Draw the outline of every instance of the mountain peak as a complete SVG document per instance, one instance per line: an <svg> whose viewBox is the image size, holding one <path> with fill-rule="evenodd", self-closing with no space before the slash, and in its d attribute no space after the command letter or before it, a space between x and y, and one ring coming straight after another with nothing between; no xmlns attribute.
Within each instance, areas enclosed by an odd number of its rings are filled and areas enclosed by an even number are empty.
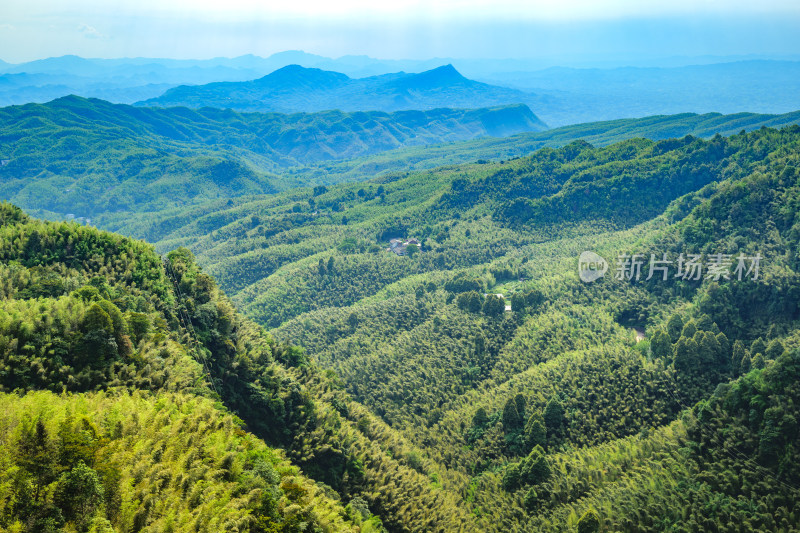
<svg viewBox="0 0 800 533"><path fill-rule="evenodd" d="M254 81L260 85L268 85L274 88L291 89L304 88L329 88L343 84L351 78L344 74L336 72L323 70L316 68L309 68L294 64L290 64Z"/></svg>
<svg viewBox="0 0 800 533"><path fill-rule="evenodd" d="M456 76L460 78L464 78L463 77L452 64L449 63L447 64L424 72L433 73L437 73L441 75Z"/></svg>
<svg viewBox="0 0 800 533"><path fill-rule="evenodd" d="M459 73L452 64L448 64L433 69L416 74L411 74L398 81L398 85L408 89L429 89L457 84L462 84L470 81Z"/></svg>

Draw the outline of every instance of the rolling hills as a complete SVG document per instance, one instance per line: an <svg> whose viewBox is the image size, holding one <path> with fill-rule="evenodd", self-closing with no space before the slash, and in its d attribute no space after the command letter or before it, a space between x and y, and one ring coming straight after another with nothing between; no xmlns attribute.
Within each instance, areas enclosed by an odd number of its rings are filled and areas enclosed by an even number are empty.
<svg viewBox="0 0 800 533"><path fill-rule="evenodd" d="M68 214L93 219L105 212L131 211L190 205L202 200L272 192L296 185L273 174L287 166L366 155L398 147L447 142L490 135L499 136L541 129L540 123L525 105L471 110L408 111L390 114L379 112L295 114L246 114L210 109L191 111L184 108L144 109L75 97L65 97L49 103L5 108L0 111L0 158L6 162L0 169L0 194L40 213Z"/></svg>
<svg viewBox="0 0 800 533"><path fill-rule="evenodd" d="M125 390L148 390L158 398L135 404L147 421L166 409L184 429L196 423L179 412L186 403L224 430L228 414L213 415L205 400L171 396L173 390L218 400L269 446L278 449L323 491L305 503L311 516L336 518L366 532L365 520L391 531L751 530L796 532L800 525L790 506L798 498L797 415L800 357L797 259L800 128L793 126L711 138L631 139L597 148L581 140L507 161L482 161L405 174L388 173L367 181L219 202L156 222L146 213L138 223L162 225L164 262L144 244L71 223L40 223L5 205L0 212L4 300L0 318L4 388L66 389L83 400L43 395L4 399L17 410L20 401L48 403L56 414L42 421L49 435L65 417L67 402L84 401L81 414L98 421L114 402L131 405ZM620 253L700 255L706 265L719 253L762 257L759 277L638 279L613 276L615 259ZM225 441L208 460L221 471L206 486L221 495L252 479L255 468ZM151 486L176 486L175 451L170 447L141 456ZM610 274L592 284L580 281L575 270L579 253L591 249L611 262ZM385 249L390 238L414 236L422 241L421 249L401 257ZM132 513L159 528L160 507L127 499ZM215 277L247 316L270 329L268 333L240 314L216 286ZM45 502L71 513L56 487ZM133 444L132 419L122 419L122 436ZM116 525L113 506L91 508ZM281 477L279 498L291 499L292 485ZM264 506L250 514L277 521ZM135 471L119 470L124 479L139 480ZM145 433L141 447L158 440ZM9 477L17 464L2 463ZM241 522L242 531L262 527ZM122 396L104 399L123 386Z"/></svg>
<svg viewBox="0 0 800 533"><path fill-rule="evenodd" d="M70 97L52 103L0 109L0 192L31 211L90 213L95 224L154 241L153 245L72 222L36 221L12 205L0 204L0 423L4 429L0 457L0 530L84 530L379 531L799 531L800 520L791 508L800 495L797 410L800 400L800 217L800 128L797 113L657 116L522 133L505 138L474 138L539 124L527 106L399 113L327 112L289 115L181 108L144 108ZM455 72L435 72L427 77L385 77L393 90L423 91L463 83ZM609 263L608 275L590 284L581 281L575 268L582 251L595 251ZM664 257L669 276L646 276L648 262ZM623 253L643 259L641 277L625 270ZM286 89L294 91L308 73L282 73ZM732 268L759 257L759 270L737 277ZM687 257L703 265L696 279L683 271ZM331 85L348 86L350 79L318 71ZM391 239L420 241L395 254ZM714 275L710 265L727 261L728 275ZM432 145L463 135L465 142Z"/></svg>
<svg viewBox="0 0 800 533"><path fill-rule="evenodd" d="M768 126L778 127L797 122L797 114L677 115L589 124L540 131L537 119L526 106L507 106L498 108L395 112L325 112L295 115L239 113L231 111L139 108L68 96L43 105L34 104L0 109L0 161L0 194L39 216L61 220L69 215L111 229L158 241L164 234L136 230L137 213L175 209L185 212L189 207L218 199L223 202L244 196L273 193L302 186L328 185L344 181L360 181L388 173L428 169L448 164L511 159L545 146L560 146L581 138L599 146L637 136L661 139L691 134L705 137Z"/></svg>
<svg viewBox="0 0 800 533"><path fill-rule="evenodd" d="M299 343L321 367L335 371L350 394L411 442L421 443L421 469L436 472L444 487L464 495L482 530L570 530L594 516L610 530L662 529L667 522L683 530L798 529L786 506L797 494L797 471L792 464L795 413L789 406L797 396L798 263L792 253L798 236L796 218L798 131L797 126L710 139L631 140L599 149L580 142L508 162L454 166L310 192L246 201L177 227L163 246L189 245L247 314L271 329L276 338ZM575 274L576 257L587 249L612 259L622 252L676 256L680 253L763 255L761 277L751 282L676 279L643 282L609 276L598 284L583 284ZM385 249L389 237L420 237L423 249L410 257L399 257ZM489 305L497 292L511 302L511 313ZM773 393L777 395L748 415L747 402L763 402ZM636 342L633 326L646 330L646 340ZM521 474L534 463L542 474Z"/></svg>

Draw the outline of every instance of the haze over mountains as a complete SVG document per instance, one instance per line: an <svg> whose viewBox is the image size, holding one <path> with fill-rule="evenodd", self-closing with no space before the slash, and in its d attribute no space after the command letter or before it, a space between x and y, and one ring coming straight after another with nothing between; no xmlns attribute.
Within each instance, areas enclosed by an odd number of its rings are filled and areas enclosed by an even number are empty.
<svg viewBox="0 0 800 533"><path fill-rule="evenodd" d="M167 107L171 106L231 108L240 111L310 112L334 109L346 111L365 110L396 111L409 109L460 108L475 108L514 103L530 103L537 100L535 96L521 91L481 83L465 78L451 64L417 74L398 73L355 79L339 73L290 65L259 79L245 82L227 82L196 86L182 86L168 90L164 95L138 103L137 105Z"/></svg>
<svg viewBox="0 0 800 533"><path fill-rule="evenodd" d="M377 109L386 111L443 107L480 107L524 102L547 123L552 126L619 118L686 112L788 112L800 107L800 63L784 62L743 62L667 69L647 69L631 68L607 70L554 68L532 73L504 73L496 83L512 83L525 89L520 90L477 82L463 77L451 64L417 74L396 73L357 79L353 79L339 73L290 65L256 80L244 82L214 83L195 87L183 86L170 89L164 95L138 103L144 105L203 107L228 107L243 111L315 111L334 108L346 110ZM780 83L766 85L766 80L776 80Z"/></svg>
<svg viewBox="0 0 800 533"><path fill-rule="evenodd" d="M237 105L256 107L247 102L247 93L257 92L254 86L274 72L292 64L345 75L355 81L371 77L377 85L390 81L401 72L421 73L450 64L467 80L495 86L489 95L484 85L475 102L463 97L445 107L479 107L504 103L526 103L541 120L552 126L613 119L686 112L734 112L784 113L800 108L800 62L736 57L701 57L658 62L655 66L611 66L600 68L554 67L545 63L522 60L437 59L421 60L380 60L363 56L346 56L335 59L290 50L264 58L250 55L233 58L186 60L142 58L88 59L72 56L45 59L17 65L0 64L0 105L44 102L70 94L99 98L118 103L130 103L168 97L163 93L181 85L201 85L222 82L247 82L241 86L221 86L237 92ZM416 102L397 87L390 87L381 97L385 107L400 110ZM346 109L355 109L362 97L342 91ZM464 80L450 76L456 95ZM221 88L217 85L197 90L218 93ZM311 79L314 71L295 71L296 76L303 72ZM309 104L282 110L298 111ZM216 93L212 100L219 103L221 95ZM190 105L203 106L198 99Z"/></svg>

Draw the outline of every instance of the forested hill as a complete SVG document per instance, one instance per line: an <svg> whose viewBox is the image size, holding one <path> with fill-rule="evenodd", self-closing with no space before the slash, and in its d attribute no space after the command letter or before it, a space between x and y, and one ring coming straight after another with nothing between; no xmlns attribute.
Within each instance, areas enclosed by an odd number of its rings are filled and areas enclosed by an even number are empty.
<svg viewBox="0 0 800 533"><path fill-rule="evenodd" d="M513 89L485 84L465 78L450 64L420 73L397 73L354 79L340 73L295 65L288 65L258 79L244 82L219 82L196 86L181 86L169 89L163 95L136 103L145 106L184 106L192 108L212 107L227 108L243 111L295 113L339 109L345 111L392 111L449 107L471 108L515 104L528 104L535 108L543 100L532 94Z"/></svg>
<svg viewBox="0 0 800 533"><path fill-rule="evenodd" d="M155 217L150 212L128 217L128 229L167 237L156 244L163 258L148 244L71 222L38 222L8 204L0 204L0 445L0 515L0 528L13 531L382 531L800 531L800 517L791 509L799 498L800 302L800 126L709 138L631 139L600 148L581 140L509 160L450 165L423 172L386 173L364 182L221 200ZM575 268L583 251L593 251L608 261L608 273L592 283L581 282ZM640 277L625 266L616 276L620 253L645 257ZM668 277L646 275L653 257L668 262ZM686 258L703 267L697 279L687 274ZM390 251L390 239L404 240L403 256Z"/></svg>
<svg viewBox="0 0 800 533"><path fill-rule="evenodd" d="M183 206L209 199L272 192L295 185L272 174L289 166L367 155L403 146L422 145L542 130L540 122L525 105L469 110L440 109L429 111L343 113L338 111L310 114L244 114L213 109L193 111L184 108L144 109L75 97L65 97L46 104L31 104L0 109L0 161L0 195L33 210L94 219L105 212L153 210L170 206Z"/></svg>
<svg viewBox="0 0 800 533"><path fill-rule="evenodd" d="M162 531L166 530L287 532L314 531L383 531L382 522L393 531L428 531L435 528L464 529L471 522L468 513L457 506L454 495L431 487L429 479L408 466L402 457L413 449L342 392L336 382L314 368L300 349L274 342L268 334L237 314L211 278L199 271L188 249L173 251L163 261L149 245L71 223L48 223L32 220L10 204L0 204L0 416L2 452L0 456L0 527L4 531Z"/></svg>
<svg viewBox="0 0 800 533"><path fill-rule="evenodd" d="M798 531L800 524L790 509L800 495L796 448L800 369L798 227L800 129L796 126L707 139L630 140L601 148L578 142L506 162L481 162L416 173L393 173L367 182L307 190L213 206L161 221L158 230L171 236L158 246L189 245L246 314L271 329L274 337L303 345L312 361L337 373L346 391L381 418L391 434L418 445L405 459L470 511L483 531L568 531L576 529L625 531L674 529L680 531ZM606 277L590 285L580 281L575 270L580 253L588 249L598 253L610 263ZM618 254L639 254L646 258L640 279L615 279ZM679 255L699 254L704 269L697 281L676 275ZM648 259L667 253L672 262L668 278L646 280ZM758 277L736 278L738 255L762 258ZM389 239L414 237L423 245L401 257L387 250ZM705 269L719 253L731 258L729 278L708 277ZM638 342L633 327L645 332Z"/></svg>
<svg viewBox="0 0 800 533"><path fill-rule="evenodd" d="M800 123L800 111L777 115L742 113L726 115L717 113L665 115L578 124L545 130L540 132L524 133L504 138L485 138L448 144L397 149L369 156L343 161L329 161L312 164L302 168L291 169L291 178L299 184L320 184L325 185L346 181L364 180L382 173L416 171L430 169L440 166L473 162L477 160L506 160L525 156L538 149L545 147L560 147L576 140L582 140L599 147L610 145L624 140L639 137L658 141L690 135L697 137L710 138L717 135L729 136L743 131L751 131L763 126L777 128Z"/></svg>
<svg viewBox="0 0 800 533"><path fill-rule="evenodd" d="M703 137L798 122L798 115L681 115L587 124L538 132L537 118L524 106L463 110L355 113L329 112L290 115L243 113L210 109L147 109L69 96L46 104L0 108L0 196L39 216L55 219L75 217L109 229L125 229L138 214L171 208L180 211L211 200L266 194L308 185L327 185L343 181L365 180L387 172L425 169L480 160L497 161L525 155L544 146L560 146L581 138L599 146L638 136L659 139L690 134ZM154 239L153 234L129 233ZM523 131L511 137L497 137Z"/></svg>

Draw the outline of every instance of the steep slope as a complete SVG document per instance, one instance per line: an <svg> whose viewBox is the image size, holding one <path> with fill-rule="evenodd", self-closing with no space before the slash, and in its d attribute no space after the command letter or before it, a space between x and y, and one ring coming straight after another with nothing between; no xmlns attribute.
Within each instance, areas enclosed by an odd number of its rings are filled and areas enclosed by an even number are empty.
<svg viewBox="0 0 800 533"><path fill-rule="evenodd" d="M359 529L341 506L287 462L280 450L272 449L243 429L241 421L214 401L218 386L209 380L206 356L179 329L172 287L152 249L145 244L71 224L48 224L30 220L16 208L0 203L0 294L0 424L4 428L0 461L0 527L14 531L58 531L65 527L99 531L124 530L150 531L193 528L199 531L297 531L303 522L330 531ZM46 388L62 395L33 391Z"/></svg>
<svg viewBox="0 0 800 533"><path fill-rule="evenodd" d="M509 162L466 165L407 175L391 174L370 182L242 202L174 232L171 244L188 243L251 317L272 328L274 336L304 345L313 361L338 373L346 390L406 440L420 444L419 454L408 459L437 480L473 513L481 530L566 531L594 520L609 530L663 529L670 523L679 531L748 529L797 531L800 526L787 504L798 497L794 423L798 322L797 210L800 131L797 126L710 139L633 140L598 149L581 142ZM638 280L614 278L614 260L621 252L674 256L698 253L709 263L716 253L762 255L761 279ZM591 249L609 260L610 272L601 282L583 284L574 272L579 254ZM423 250L402 258L385 250L389 237L420 237ZM508 313L493 295L501 292L512 309ZM644 329L646 338L638 342L632 327Z"/></svg>
<svg viewBox="0 0 800 533"><path fill-rule="evenodd" d="M1 495L0 527L9 527L8 531L60 531L62 526L94 531L299 531L310 525L331 532L360 530L339 503L328 498L322 487L305 478L276 450L239 428L241 421L214 406L210 400L190 395L170 393L154 395L137 391L59 395L49 392L32 392L24 396L0 393L2 434L0 442L6 452L0 458Z"/></svg>
<svg viewBox="0 0 800 533"><path fill-rule="evenodd" d="M0 460L3 471L1 526L40 532L46 523L57 530L65 520L83 528L90 519L119 528L132 522L136 530L152 530L194 522L201 530L300 531L310 527L331 531L349 530L381 531L381 519L391 531L461 530L470 527L471 516L457 506L458 495L430 485L430 479L409 465L415 449L346 395L332 378L309 364L303 350L273 341L265 332L237 314L211 278L201 272L186 248L170 253L164 264L148 245L71 223L48 223L33 221L9 204L0 204L0 250L3 296L0 307L0 392L50 390L63 393L64 397L2 395L5 427L15 429ZM78 501L85 512L76 513L74 504L58 495L75 476L112 492ZM324 486L317 486L280 458L282 452ZM186 452L181 442L208 442L211 449ZM82 455L66 457L73 438ZM152 432L135 429L153 419ZM286 451L271 450L256 437ZM137 411L123 416L118 412L135 407ZM76 423L81 428L74 437L69 433ZM214 407L204 397L218 400Z"/></svg>
<svg viewBox="0 0 800 533"><path fill-rule="evenodd" d="M216 83L198 86L181 86L170 89L159 97L141 101L136 105L165 107L172 106L185 106L193 108L211 107L228 108L241 111L278 112L288 113L320 111L334 109L345 111L369 111L428 110L438 108L474 108L523 103L538 108L542 101L537 96L520 91L481 83L465 78L450 64L417 74L395 73L356 79L349 78L343 74L290 64L262 78L246 82ZM538 129L544 129L544 124L536 118Z"/></svg>

